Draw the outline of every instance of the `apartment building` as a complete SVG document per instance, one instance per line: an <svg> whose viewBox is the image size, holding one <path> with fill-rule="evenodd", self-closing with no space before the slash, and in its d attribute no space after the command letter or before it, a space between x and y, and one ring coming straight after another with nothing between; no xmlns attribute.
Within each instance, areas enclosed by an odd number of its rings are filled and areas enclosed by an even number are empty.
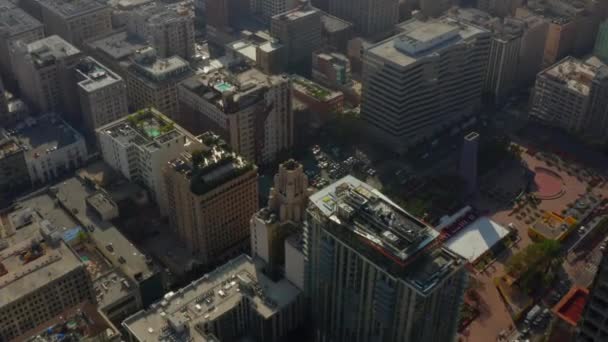
<svg viewBox="0 0 608 342"><path fill-rule="evenodd" d="M20 42L14 45L12 53L13 64L15 73L23 99L31 105L36 112L61 112L70 123L77 124L81 122L80 107L77 96L73 96L77 92L74 68L84 56L78 49L57 35L53 35L28 44Z"/></svg>
<svg viewBox="0 0 608 342"><path fill-rule="evenodd" d="M162 214L166 216L168 206L166 196L167 189L162 178L162 168L168 161L178 157L182 152L200 148L200 144L197 138L154 108L143 109L97 129L97 136L102 156L105 162L129 180L142 184L149 192L159 206Z"/></svg>
<svg viewBox="0 0 608 342"><path fill-rule="evenodd" d="M315 325L314 334L315 341L412 341L429 342L454 340L457 333L458 320L467 280L467 272L464 266L466 260L436 243L439 233L399 207L377 190L351 176L347 176L310 196L303 236L303 251L305 262L306 293L310 296L311 312Z"/></svg>
<svg viewBox="0 0 608 342"><path fill-rule="evenodd" d="M400 25L401 33L388 39L373 45L365 51L362 77L363 82L361 114L368 126L370 133L391 149L402 152L412 145L433 137L441 131L473 116L480 106L491 43L491 34L486 30L449 17L422 22L416 19L409 20Z"/></svg>
<svg viewBox="0 0 608 342"><path fill-rule="evenodd" d="M95 36L110 32L112 28L111 17L111 8L104 3L94 0L79 0L75 1L61 0L24 0L20 2L20 7L24 8L28 13L41 21L44 25L46 35L57 35L74 45L81 48L86 40Z"/></svg>
<svg viewBox="0 0 608 342"><path fill-rule="evenodd" d="M571 133L587 138L605 141L608 130L608 68L604 65L595 65L571 57L567 57L558 63L544 70L538 75L535 86L530 115L534 118L551 125L559 127Z"/></svg>
<svg viewBox="0 0 608 342"><path fill-rule="evenodd" d="M286 54L288 67L292 69L301 70L309 72L312 53L316 50L321 48L323 43L322 34L321 12L309 5L306 5L277 15L272 17L271 26L271 35L279 40L286 48Z"/></svg>
<svg viewBox="0 0 608 342"><path fill-rule="evenodd" d="M240 64L228 69L223 69L204 75L197 75L186 80L179 85L180 112L182 125L193 128L195 134L210 130L220 135L240 155L259 164L266 164L276 160L279 154L292 148L294 141L294 124L291 104L292 99L289 79L282 75L268 75L245 64Z"/></svg>
<svg viewBox="0 0 608 342"><path fill-rule="evenodd" d="M16 41L22 41L26 44L36 41L44 37L44 27L40 22L18 7L12 2L8 0L0 0L0 74L6 83L14 87L15 75L13 71L10 52Z"/></svg>
<svg viewBox="0 0 608 342"><path fill-rule="evenodd" d="M299 327L303 320L305 308L302 292L285 279L274 281L264 274L263 264L245 255L241 255L175 292L168 292L162 301L153 305L149 309L139 312L125 320L122 324L129 342L141 342L153 340L227 341L237 341L243 338L251 338L257 341L277 342L285 340L290 332Z"/></svg>
<svg viewBox="0 0 608 342"><path fill-rule="evenodd" d="M133 111L145 108L154 108L171 118L177 120L179 115L178 106L178 95L177 86L180 82L193 75L192 69L187 61L177 56L173 56L166 58L162 58L158 57L155 49L149 47L136 52L132 62L127 69L126 74L126 79L129 107Z"/></svg>
<svg viewBox="0 0 608 342"><path fill-rule="evenodd" d="M194 55L194 13L192 9L180 3L172 4L165 4L152 2L134 10L130 11L127 23L127 32L140 38L148 41L156 50L160 58L168 58L174 56L178 56L186 60L190 60Z"/></svg>
<svg viewBox="0 0 608 342"><path fill-rule="evenodd" d="M538 74L543 68L544 49L546 42L549 25L549 23L541 17L530 13L523 14L518 12L517 19L523 21L524 26L524 30L521 41L518 65L518 73L517 78L519 84L526 85L533 82Z"/></svg>
<svg viewBox="0 0 608 342"><path fill-rule="evenodd" d="M398 22L399 16L399 0L334 0L329 1L328 12L337 17L355 24L355 31L367 38L382 37L391 32Z"/></svg>
<svg viewBox="0 0 608 342"><path fill-rule="evenodd" d="M202 149L189 154L185 154L169 162L163 171L169 206L169 221L178 236L192 252L200 256L204 263L209 266L219 264L247 250L249 246L249 220L258 209L258 182L257 167L238 154L231 151L227 144L210 131L200 136L203 143Z"/></svg>
<svg viewBox="0 0 608 342"><path fill-rule="evenodd" d="M606 323L608 318L608 258L605 253L601 261L591 287L583 313L578 325L578 332L576 338L572 341L579 342L599 342L608 339L608 327Z"/></svg>
<svg viewBox="0 0 608 342"><path fill-rule="evenodd" d="M78 87L79 99L82 116L87 138L91 141L95 141L95 130L99 127L122 118L128 114L127 102L126 85L123 79L112 71L101 64L91 57L85 57L75 66L76 79Z"/></svg>

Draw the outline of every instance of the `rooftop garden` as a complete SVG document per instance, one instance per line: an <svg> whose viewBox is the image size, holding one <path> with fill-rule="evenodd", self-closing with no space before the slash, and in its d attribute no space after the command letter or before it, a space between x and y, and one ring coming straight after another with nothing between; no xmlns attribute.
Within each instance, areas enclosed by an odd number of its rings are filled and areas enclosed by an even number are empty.
<svg viewBox="0 0 608 342"><path fill-rule="evenodd" d="M128 116L127 119L128 123L140 133L148 138L153 139L159 136L174 130L175 126L173 122L168 119L161 114L150 109L146 108L147 109L142 109Z"/></svg>
<svg viewBox="0 0 608 342"><path fill-rule="evenodd" d="M304 88L308 94L320 101L325 101L331 95L331 91L330 91L311 81L297 77L293 78L293 82L298 85Z"/></svg>

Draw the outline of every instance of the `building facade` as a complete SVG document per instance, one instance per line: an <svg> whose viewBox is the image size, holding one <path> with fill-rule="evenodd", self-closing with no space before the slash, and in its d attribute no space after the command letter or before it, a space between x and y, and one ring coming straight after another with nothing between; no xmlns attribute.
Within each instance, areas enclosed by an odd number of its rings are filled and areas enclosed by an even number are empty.
<svg viewBox="0 0 608 342"><path fill-rule="evenodd" d="M300 3L296 0L252 0L251 3L253 13L259 17L265 22L270 22L271 18L276 15L289 11L297 7Z"/></svg>
<svg viewBox="0 0 608 342"><path fill-rule="evenodd" d="M31 185L28 169L25 158L26 152L17 139L9 136L0 128L0 191L20 190Z"/></svg>
<svg viewBox="0 0 608 342"><path fill-rule="evenodd" d="M435 243L438 233L397 206L377 190L351 176L348 176L311 195L304 232L304 244L306 291L310 298L315 326L314 335L315 341L450 341L455 339L459 315L467 280L467 274L461 257Z"/></svg>
<svg viewBox="0 0 608 342"><path fill-rule="evenodd" d="M608 338L608 327L606 324L608 317L608 257L604 254L601 261L587 297L587 301L581 318L578 324L578 332L574 341L579 342L599 342Z"/></svg>
<svg viewBox="0 0 608 342"><path fill-rule="evenodd" d="M366 123L371 134L376 136L380 142L401 153L410 146L430 138L458 122L473 116L480 106L492 35L484 29L447 17L440 19L423 22L416 19L409 20L400 26L402 33L374 45L365 51L362 82L363 86L361 114Z"/></svg>
<svg viewBox="0 0 608 342"><path fill-rule="evenodd" d="M365 37L369 38L380 35L384 35L384 33L392 31L398 21L399 15L399 0L329 0L328 12L333 15L353 23L357 32Z"/></svg>
<svg viewBox="0 0 608 342"><path fill-rule="evenodd" d="M164 180L166 185L169 207L169 222L179 237L193 253L198 254L206 265L217 265L247 250L249 243L249 219L258 209L258 179L256 166L230 150L225 142L211 132L200 135L203 143L202 149L172 160L164 169Z"/></svg>
<svg viewBox="0 0 608 342"><path fill-rule="evenodd" d="M608 18L600 25L595 44L594 51L594 55L601 59L604 63L608 64Z"/></svg>

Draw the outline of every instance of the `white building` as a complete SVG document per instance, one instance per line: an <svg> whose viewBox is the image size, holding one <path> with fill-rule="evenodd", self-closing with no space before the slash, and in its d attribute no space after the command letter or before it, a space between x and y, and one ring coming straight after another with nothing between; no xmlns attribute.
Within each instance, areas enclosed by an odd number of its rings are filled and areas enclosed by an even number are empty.
<svg viewBox="0 0 608 342"><path fill-rule="evenodd" d="M189 152L202 148L201 144L197 138L162 114L154 109L143 109L133 114L96 129L103 159L112 167L128 179L140 183L148 189L160 208L162 214L166 216L167 210L165 184L162 177L162 169L169 161L178 157L183 152Z"/></svg>
<svg viewBox="0 0 608 342"><path fill-rule="evenodd" d="M56 114L47 114L36 118L28 118L10 129L15 131L14 135L21 146L26 150L25 157L29 175L33 184L43 184L60 177L81 166L87 158L87 150L85 141L82 135L74 129Z"/></svg>

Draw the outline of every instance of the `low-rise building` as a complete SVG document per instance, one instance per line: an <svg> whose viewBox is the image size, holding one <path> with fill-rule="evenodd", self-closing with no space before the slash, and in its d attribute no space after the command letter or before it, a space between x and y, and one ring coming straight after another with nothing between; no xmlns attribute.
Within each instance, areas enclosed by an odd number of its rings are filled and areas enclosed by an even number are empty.
<svg viewBox="0 0 608 342"><path fill-rule="evenodd" d="M187 340L195 342L228 341L236 341L246 336L252 337L259 341L277 342L282 340L302 323L304 315L304 301L302 292L285 279L274 281L264 274L262 264L245 255L237 257L178 291L167 293L163 300L151 306L148 310L140 312L123 321L123 327L128 333L130 342L141 342L153 340Z"/></svg>
<svg viewBox="0 0 608 342"><path fill-rule="evenodd" d="M344 100L344 96L342 92L328 89L313 81L297 75L293 75L291 78L291 82L294 98L307 105L310 110L317 116L314 125L320 126L325 122L335 117L343 111Z"/></svg>

